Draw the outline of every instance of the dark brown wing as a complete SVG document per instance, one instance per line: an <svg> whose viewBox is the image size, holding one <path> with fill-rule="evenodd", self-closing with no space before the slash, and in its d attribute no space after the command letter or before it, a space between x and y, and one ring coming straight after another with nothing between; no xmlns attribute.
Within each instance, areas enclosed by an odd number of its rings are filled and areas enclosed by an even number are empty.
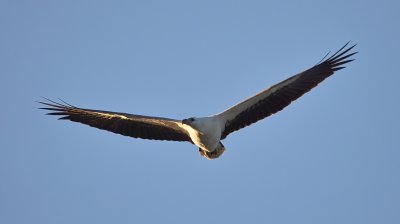
<svg viewBox="0 0 400 224"><path fill-rule="evenodd" d="M247 126L271 115L281 110L310 90L316 86L325 79L330 76L336 71L344 68L344 64L348 63L354 60L349 58L358 52L348 53L351 49L353 49L356 45L347 48L348 43L330 57L313 67L301 73L291 77L281 82L238 104L217 115L225 122L225 128L222 132L221 140L231 133Z"/></svg>
<svg viewBox="0 0 400 224"><path fill-rule="evenodd" d="M50 102L38 102L49 107L41 108L42 109L52 111L46 115L55 115L62 116L59 119L77 122L119 134L136 138L156 140L185 141L192 142L186 130L181 127L181 121L171 119L145 116L122 113L87 109L80 108L67 104L63 104L48 100Z"/></svg>

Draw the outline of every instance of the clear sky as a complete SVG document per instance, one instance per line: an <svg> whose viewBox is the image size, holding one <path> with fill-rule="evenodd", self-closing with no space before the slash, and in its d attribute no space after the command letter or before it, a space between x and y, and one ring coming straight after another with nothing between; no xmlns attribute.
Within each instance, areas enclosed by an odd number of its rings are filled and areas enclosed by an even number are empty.
<svg viewBox="0 0 400 224"><path fill-rule="evenodd" d="M0 223L80 224L85 223L323 223L341 224L400 223L400 109L399 72L400 8L399 1L233 1L27 1L1 0L0 5L0 93L1 100L0 139ZM44 115L36 102L43 96L56 100L60 98L79 107L176 118L213 115L273 84L316 64L327 52L337 50L349 40L358 44L356 60L278 114L231 135L223 141L227 150L220 159L209 161L199 155L196 147L188 143L153 141L129 138Z"/></svg>

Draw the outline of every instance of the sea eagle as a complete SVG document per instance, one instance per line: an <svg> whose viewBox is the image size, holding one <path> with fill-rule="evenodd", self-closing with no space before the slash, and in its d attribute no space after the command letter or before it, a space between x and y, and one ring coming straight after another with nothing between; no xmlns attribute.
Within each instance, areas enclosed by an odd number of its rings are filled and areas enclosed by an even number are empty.
<svg viewBox="0 0 400 224"><path fill-rule="evenodd" d="M216 115L205 117L193 117L181 120L123 113L79 108L66 103L63 101L59 103L49 100L40 103L47 106L39 109L49 110L48 115L52 115L63 116L58 119L68 120L85 124L93 127L136 138L155 140L184 141L189 142L199 147L200 154L208 159L214 159L219 157L226 149L220 141L224 139L231 133L252 124L273 114L281 110L313 88L336 71L344 68L344 64L354 61L349 58L358 52L350 52L356 45L348 47L349 42L333 55L310 68L268 88L253 96Z"/></svg>

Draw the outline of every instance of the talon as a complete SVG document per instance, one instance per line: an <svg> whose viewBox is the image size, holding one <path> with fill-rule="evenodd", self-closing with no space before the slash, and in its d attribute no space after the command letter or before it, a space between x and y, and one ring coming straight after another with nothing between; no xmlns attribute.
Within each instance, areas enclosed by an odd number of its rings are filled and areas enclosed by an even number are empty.
<svg viewBox="0 0 400 224"><path fill-rule="evenodd" d="M225 150L225 149L221 142L219 145L214 151L210 152L204 150L200 148L199 147L199 151L200 155L201 155L210 160L216 159L217 158L221 156Z"/></svg>

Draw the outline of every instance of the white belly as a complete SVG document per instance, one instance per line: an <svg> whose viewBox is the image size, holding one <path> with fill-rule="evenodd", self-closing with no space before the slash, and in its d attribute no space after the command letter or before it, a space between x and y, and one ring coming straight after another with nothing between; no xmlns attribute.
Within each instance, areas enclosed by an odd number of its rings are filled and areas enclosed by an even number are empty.
<svg viewBox="0 0 400 224"><path fill-rule="evenodd" d="M211 134L196 132L198 131L194 131L190 133L190 136L194 144L202 149L206 151L212 152L218 146L219 142L219 138L218 137Z"/></svg>
<svg viewBox="0 0 400 224"><path fill-rule="evenodd" d="M204 150L210 152L214 151L218 146L220 141L221 133L221 129L219 124L215 118L213 117L209 117L205 118L201 118L197 120L199 121L192 126L188 126L187 129L194 144Z"/></svg>

